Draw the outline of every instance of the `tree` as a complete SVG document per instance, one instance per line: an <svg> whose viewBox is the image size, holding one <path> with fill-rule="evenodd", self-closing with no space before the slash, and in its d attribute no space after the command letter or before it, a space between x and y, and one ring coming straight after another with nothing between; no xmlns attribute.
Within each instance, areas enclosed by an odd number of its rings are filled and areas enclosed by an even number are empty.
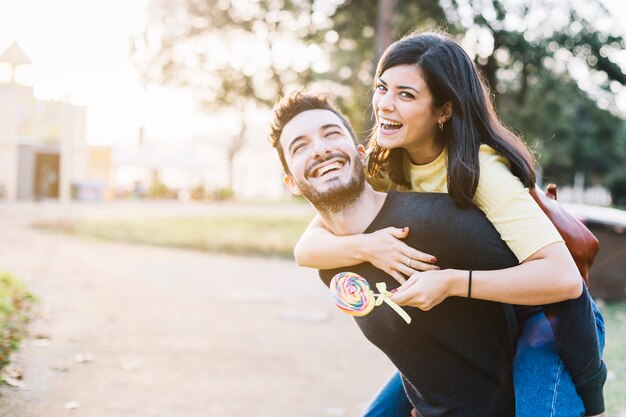
<svg viewBox="0 0 626 417"><path fill-rule="evenodd" d="M543 174L548 182L571 183L577 173L584 174L587 185L597 185L603 183L603 178L623 165L626 160L626 122L619 117L598 107L596 102L580 89L574 80L566 76L546 75L530 85L523 105L517 104L515 96L505 96L501 98L502 115L512 127L522 132L527 142L537 150L538 159L543 169Z"/></svg>
<svg viewBox="0 0 626 417"><path fill-rule="evenodd" d="M623 150L626 145L624 121L609 110L616 111L612 91L626 84L626 74L610 57L626 45L623 38L597 29L587 17L591 15L597 21L609 21L610 15L600 1L586 2L587 15L581 15L573 2L568 2L560 9L553 9L548 13L546 0L535 0L514 6L503 0L491 0L473 8L465 17L473 16L467 30L486 39L482 43L493 42L493 46L476 55L477 62L492 88L499 113L505 122L520 131L531 145L536 147L544 175L551 181L571 184L577 172L584 174L587 185L599 184L612 169L626 163L626 154ZM459 11L468 2L455 1ZM459 13L455 21L463 20Z"/></svg>
<svg viewBox="0 0 626 417"><path fill-rule="evenodd" d="M341 94L342 105L360 132L367 130L370 121L364 115L370 99L369 89L377 60L381 52L382 39L390 36L373 26L375 22L392 20L396 38L416 29L442 27L462 41L475 56L477 63L493 91L497 104L504 95L515 97L518 106L526 100L529 86L544 74L565 73L569 63L575 61L584 65L594 79L603 79L596 74L604 73L607 77L593 85L595 97L611 98L611 83L626 84L626 75L609 57L625 47L624 38L598 30L589 20L589 16L606 21L612 17L599 0L584 3L587 14L583 17L574 3L568 2L557 8L548 0L536 0L521 3L504 0L485 0L478 2L466 0L452 0L435 2L426 0L395 0L391 2L361 2L346 0L338 7L332 18L334 24L331 30L337 33L337 47L332 49L332 67L328 77L350 89L352 94ZM389 8L395 6L395 16L389 17ZM382 10L387 10L385 17L381 16Z"/></svg>
<svg viewBox="0 0 626 417"><path fill-rule="evenodd" d="M598 184L615 167L626 163L624 127L624 121L612 113L616 106L611 107L613 91L626 84L626 75L610 57L625 46L624 38L597 29L589 20L589 15L600 21L610 20L610 15L598 0L585 2L587 13L584 17L573 2L564 3L560 8L550 7L547 0L534 0L522 3L503 0L485 0L481 1L455 0L435 2L415 0L397 0L395 22L396 32L401 35L414 29L436 25L444 27L464 45L474 57L492 90L499 113L505 123L520 131L532 147L536 147L546 176L552 181L571 183L577 171L584 173L588 184ZM341 41L354 45L349 54L339 49L333 51L334 73L341 75L345 68L359 68L359 76L349 81L353 91L353 100L346 103L353 121L360 119L368 125L362 109L369 105L371 77L376 54L373 38L365 36L368 22L374 22L377 11L373 6L366 7L361 2L347 1L338 8L333 19ZM569 73L573 63L587 75L577 80ZM598 108L598 100L605 108Z"/></svg>
<svg viewBox="0 0 626 417"><path fill-rule="evenodd" d="M232 144L229 158L233 159L245 135L245 109L266 109L280 96L298 87L318 83L335 95L342 110L348 115L361 139L365 138L372 122L368 114L371 96L370 89L378 56L389 40L415 29L442 26L461 42L475 59L492 89L497 107L505 122L527 133L526 137L541 147L546 172L570 183L574 163L599 180L607 172L599 152L605 157L607 166L617 164L609 150L616 146L616 131L603 125L614 124L612 93L626 84L626 75L612 59L612 55L626 46L623 38L599 29L591 23L591 17L608 22L610 15L599 0L585 0L585 8L579 8L576 0L570 0L557 8L548 0L530 0L522 3L509 0L440 0L380 0L373 2L349 0L162 0L151 4L151 17L145 32L133 40L133 53L137 66L148 81L191 87L210 111L225 107L239 109L243 128ZM555 95L548 112L528 114L540 105L542 91ZM560 130L554 128L548 115L559 115L569 123ZM566 166L561 160L565 150L574 152L563 175L555 173ZM604 141L591 152L589 143L597 140ZM582 77L569 70L574 67L587 75ZM602 108L592 107L593 100L602 103ZM558 146L554 147L553 137L558 137ZM572 100L558 100L559 94Z"/></svg>
<svg viewBox="0 0 626 417"><path fill-rule="evenodd" d="M571 1L558 8L550 7L547 0L535 0L528 2L513 4L505 0L491 0L478 5L472 3L472 24L466 28L487 38L483 43L493 42L493 46L483 54L477 54L477 61L496 96L504 94L514 95L518 104L523 104L527 96L529 85L542 74L567 73L568 64L575 61L583 65L591 75L602 72L607 76L605 81L596 82L595 86L608 91L612 80L622 85L626 84L626 75L618 65L610 60L608 56L624 48L626 44L622 37L609 34L596 28L586 16L582 16ZM611 19L610 13L599 0L585 2L586 13L599 21ZM467 2L454 0L452 4L461 9ZM455 18L462 20L462 15Z"/></svg>
<svg viewBox="0 0 626 417"><path fill-rule="evenodd" d="M192 90L207 111L216 112L231 108L239 114L241 129L234 135L227 147L227 157L229 161L229 187L232 187L232 165L234 157L244 144L247 133L247 113L270 108L278 97L296 88L321 78L317 75L326 71L328 55L316 42L332 25L330 18L336 8L332 1L284 0L243 1L229 0L162 0L151 2L148 8L149 16L145 31L131 39L131 53L144 82L188 88Z"/></svg>

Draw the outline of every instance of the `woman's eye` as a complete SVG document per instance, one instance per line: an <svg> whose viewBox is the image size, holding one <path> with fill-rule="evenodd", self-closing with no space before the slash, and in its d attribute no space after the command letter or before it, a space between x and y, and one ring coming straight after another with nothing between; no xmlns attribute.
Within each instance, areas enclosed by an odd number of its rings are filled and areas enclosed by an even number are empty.
<svg viewBox="0 0 626 417"><path fill-rule="evenodd" d="M326 136L327 137L334 135L339 135L342 133L339 131L331 131L327 133Z"/></svg>
<svg viewBox="0 0 626 417"><path fill-rule="evenodd" d="M384 85L380 84L376 86L376 90L383 91L387 90L386 89Z"/></svg>
<svg viewBox="0 0 626 417"><path fill-rule="evenodd" d="M401 96L405 98L413 99L415 98L411 93L405 92L401 92L400 95Z"/></svg>

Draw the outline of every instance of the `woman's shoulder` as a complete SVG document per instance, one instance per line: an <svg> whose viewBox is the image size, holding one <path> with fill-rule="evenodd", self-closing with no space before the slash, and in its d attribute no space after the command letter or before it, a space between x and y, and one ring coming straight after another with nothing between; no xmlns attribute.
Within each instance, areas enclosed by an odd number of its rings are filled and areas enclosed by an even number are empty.
<svg viewBox="0 0 626 417"><path fill-rule="evenodd" d="M485 168L495 168L497 171L503 167L510 171L510 164L508 160L503 156L497 152L494 148L486 144L481 144L479 150L479 159L481 170Z"/></svg>

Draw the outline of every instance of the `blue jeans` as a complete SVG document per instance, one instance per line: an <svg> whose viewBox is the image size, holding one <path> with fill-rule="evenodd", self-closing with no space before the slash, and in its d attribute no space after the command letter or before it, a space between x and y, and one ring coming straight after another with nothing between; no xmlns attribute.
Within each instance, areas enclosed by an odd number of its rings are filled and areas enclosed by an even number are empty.
<svg viewBox="0 0 626 417"><path fill-rule="evenodd" d="M585 416L585 411L582 401L578 395L570 376L557 353L551 326L543 313L530 317L522 327L513 367L513 373L516 401L516 417L562 417ZM596 320L596 326L601 353L603 351L605 340L604 320L596 305L591 301Z"/></svg>
<svg viewBox="0 0 626 417"><path fill-rule="evenodd" d="M528 319L522 327L513 366L513 374L516 402L516 417L563 417L584 416L584 407L575 387L556 350L552 329L544 314L540 313ZM413 407L405 395L400 375L396 370L363 413L361 417L409 417ZM605 340L604 320L596 305L592 301L601 353L603 351Z"/></svg>
<svg viewBox="0 0 626 417"><path fill-rule="evenodd" d="M408 399L405 393L400 373L396 371L391 376L376 395L362 415L362 417L409 417L413 406Z"/></svg>

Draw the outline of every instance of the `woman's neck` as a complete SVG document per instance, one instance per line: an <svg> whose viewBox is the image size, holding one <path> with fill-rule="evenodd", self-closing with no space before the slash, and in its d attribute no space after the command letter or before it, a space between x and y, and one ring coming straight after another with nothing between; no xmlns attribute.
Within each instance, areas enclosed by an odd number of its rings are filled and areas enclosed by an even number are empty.
<svg viewBox="0 0 626 417"><path fill-rule="evenodd" d="M429 143L418 145L414 147L409 148L405 148L405 149L412 164L417 165L424 165L432 162L440 155L444 148L443 142L435 139Z"/></svg>

